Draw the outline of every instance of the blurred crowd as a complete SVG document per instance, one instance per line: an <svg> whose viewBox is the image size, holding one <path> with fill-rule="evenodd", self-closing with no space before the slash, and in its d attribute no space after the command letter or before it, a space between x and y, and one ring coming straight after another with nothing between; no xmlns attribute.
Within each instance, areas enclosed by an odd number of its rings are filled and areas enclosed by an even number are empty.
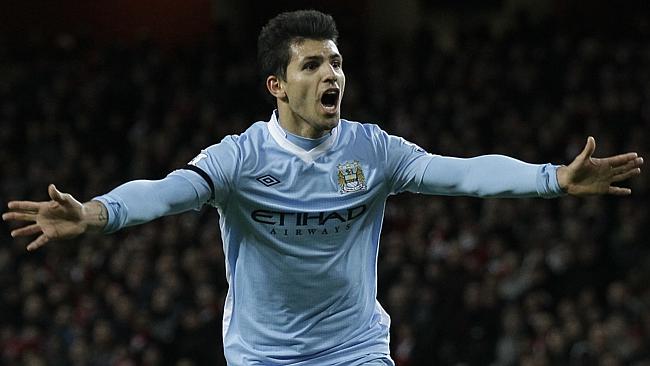
<svg viewBox="0 0 650 366"><path fill-rule="evenodd" d="M635 193L627 198L606 197L508 200L398 195L388 201L378 264L378 299L392 317L391 350L397 366L434 365L634 365L650 365L650 254L643 228L648 226L648 173L626 183ZM492 153L507 154L529 162L567 164L583 147L589 134L597 139L596 157L634 150L648 158L650 122L650 29L642 22L634 34L589 34L564 30L550 19L538 24L521 20L504 32L494 32L488 25L456 26L443 36L421 31L413 41L365 38L359 33L343 32L340 40L347 80L343 118L375 123L391 133L405 137L433 153L464 157ZM192 159L199 150L270 116L273 107L263 99L256 71L254 41L227 27L221 27L196 44L166 50L144 39L136 44L98 44L81 36L32 34L21 40L0 38L0 205L14 199L45 200L48 182L85 201L131 179L158 179ZM227 286L216 210L203 210L158 220L111 235L88 235L68 242L54 243L31 254L24 251L28 240L10 238L10 224L0 224L0 365L225 365L221 345L221 316Z"/></svg>

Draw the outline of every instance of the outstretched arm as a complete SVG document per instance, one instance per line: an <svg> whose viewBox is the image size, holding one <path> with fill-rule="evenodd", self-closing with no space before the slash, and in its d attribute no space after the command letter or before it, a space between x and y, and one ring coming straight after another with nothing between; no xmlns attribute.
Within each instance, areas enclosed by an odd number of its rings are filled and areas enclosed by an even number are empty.
<svg viewBox="0 0 650 366"><path fill-rule="evenodd" d="M592 158L596 142L590 136L583 151L567 166L557 166L549 164L529 164L503 155L485 155L467 159L438 156L430 156L423 159L426 164L420 179L415 173L410 181L418 184L407 188L413 191L430 194L455 195L465 195L481 197L556 197L564 194L579 195L611 194L616 195L627 195L631 193L631 189L614 186L611 184L639 175L643 159L633 152L604 158Z"/></svg>
<svg viewBox="0 0 650 366"><path fill-rule="evenodd" d="M181 170L172 173L163 179L154 181L142 180L127 182L105 195L94 198L92 201L82 204L69 194L60 193L52 184L48 189L51 200L43 202L21 201L8 202L10 211L2 215L3 220L14 220L34 223L12 231L14 237L41 234L27 246L28 251L37 249L53 240L70 239L84 233L93 231L114 232L124 227L141 224L166 215L174 214L201 207L210 197L210 190L200 176L193 172Z"/></svg>
<svg viewBox="0 0 650 366"><path fill-rule="evenodd" d="M51 240L70 239L86 232L101 231L106 224L108 219L106 207L98 201L92 201L82 204L70 194L61 192L51 183L47 189L51 200L39 202L29 201L12 201L8 203L8 207L11 211L3 214L2 218L6 221L11 220L33 222L33 224L11 231L12 237L19 237L41 234L27 246L27 250L36 250Z"/></svg>
<svg viewBox="0 0 650 366"><path fill-rule="evenodd" d="M460 158L440 156L436 155L430 157L419 184L415 189L416 192L440 195L504 198L540 197L549 198L557 197L564 194L558 183L556 176L557 166L550 164L531 164L503 155L484 155L471 158Z"/></svg>
<svg viewBox="0 0 650 366"><path fill-rule="evenodd" d="M640 174L643 161L643 157L638 157L637 153L633 152L627 153L605 158L593 158L592 155L596 147L594 138L590 136L582 152L575 158L571 164L558 168L557 173L558 182L561 188L566 192L573 195L595 195L600 194L627 195L631 194L631 189L614 186L612 184L622 181Z"/></svg>

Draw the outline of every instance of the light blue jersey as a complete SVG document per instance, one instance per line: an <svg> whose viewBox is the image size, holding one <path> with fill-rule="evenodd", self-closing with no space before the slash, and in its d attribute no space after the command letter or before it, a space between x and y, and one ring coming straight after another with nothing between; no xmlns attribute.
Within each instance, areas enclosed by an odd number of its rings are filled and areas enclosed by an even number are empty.
<svg viewBox="0 0 650 366"><path fill-rule="evenodd" d="M509 197L553 197L561 194L556 178L556 167L549 164L535 165L496 155L462 159L432 155L401 138L389 135L375 125L343 121L313 148L306 150L293 142L280 126L274 113L269 122L257 122L239 136L227 136L219 143L204 150L190 162L189 168L175 171L163 180L130 182L97 199L105 204L109 211L108 232L168 214L199 208L207 202L219 210L229 289L225 304L223 324L224 349L229 365L333 365L392 364L389 355L389 317L377 301L377 256L385 203L388 196L404 191L434 194Z"/></svg>

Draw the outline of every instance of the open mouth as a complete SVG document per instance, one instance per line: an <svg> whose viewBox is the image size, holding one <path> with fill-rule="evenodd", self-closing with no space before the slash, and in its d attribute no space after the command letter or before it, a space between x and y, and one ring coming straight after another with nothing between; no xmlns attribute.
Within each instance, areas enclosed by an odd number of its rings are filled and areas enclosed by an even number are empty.
<svg viewBox="0 0 650 366"><path fill-rule="evenodd" d="M338 103L340 93L340 89L327 89L321 97L321 104L326 111L331 113L336 111Z"/></svg>

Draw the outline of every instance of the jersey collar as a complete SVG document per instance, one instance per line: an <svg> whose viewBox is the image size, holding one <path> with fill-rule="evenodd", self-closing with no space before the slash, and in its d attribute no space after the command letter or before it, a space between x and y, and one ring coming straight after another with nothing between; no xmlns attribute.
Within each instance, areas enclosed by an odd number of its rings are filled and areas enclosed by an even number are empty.
<svg viewBox="0 0 650 366"><path fill-rule="evenodd" d="M332 129L329 137L315 147L308 151L293 143L288 139L283 129L279 124L277 116L277 110L274 110L270 120L267 125L271 136L282 148L295 155L305 162L310 163L314 161L328 151L335 142L339 133L340 122L336 127Z"/></svg>

